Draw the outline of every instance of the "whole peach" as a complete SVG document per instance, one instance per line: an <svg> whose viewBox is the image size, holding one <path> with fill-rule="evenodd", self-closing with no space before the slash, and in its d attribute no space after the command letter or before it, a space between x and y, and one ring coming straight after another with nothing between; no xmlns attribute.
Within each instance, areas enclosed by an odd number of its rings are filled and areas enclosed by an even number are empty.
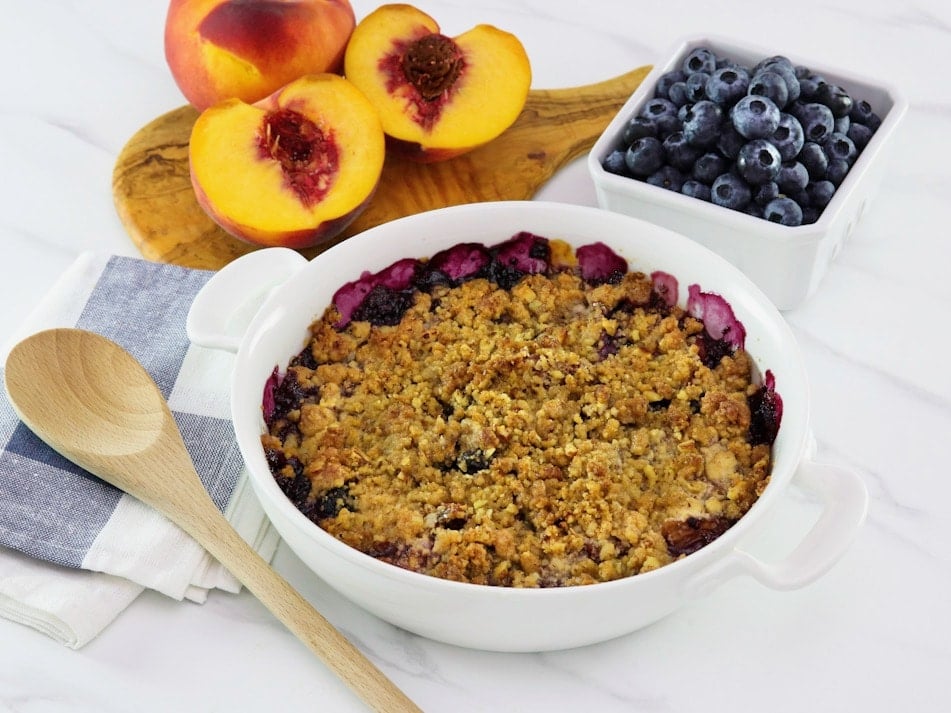
<svg viewBox="0 0 951 713"><path fill-rule="evenodd" d="M346 46L355 26L354 12L348 0L170 0L166 21L164 38L166 59L174 79L187 100L200 111L226 98L238 98L246 102L258 101L295 79L306 74L340 71Z"/></svg>

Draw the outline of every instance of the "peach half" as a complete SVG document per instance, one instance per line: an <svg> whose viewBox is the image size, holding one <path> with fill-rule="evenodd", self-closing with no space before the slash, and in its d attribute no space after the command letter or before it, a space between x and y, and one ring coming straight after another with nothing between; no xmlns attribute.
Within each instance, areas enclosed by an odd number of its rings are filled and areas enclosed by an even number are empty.
<svg viewBox="0 0 951 713"><path fill-rule="evenodd" d="M344 60L344 75L365 93L380 114L389 149L395 154L421 162L438 161L462 154L494 139L515 121L524 107L531 84L530 62L522 44L514 35L483 23L452 39L443 35L434 19L413 6L405 4L388 4L381 6L358 23L350 38Z"/></svg>
<svg viewBox="0 0 951 713"><path fill-rule="evenodd" d="M190 179L199 205L223 230L244 241L265 246L310 247L338 235L367 207L379 181L385 157L385 140L377 112L359 90L341 76L328 73L301 77L261 101L251 105L238 99L227 99L201 113L192 129L189 146Z"/></svg>
<svg viewBox="0 0 951 713"><path fill-rule="evenodd" d="M293 80L306 74L340 71L346 45L355 25L355 15L348 0L170 0L166 19L164 41L166 60L176 84L190 103L201 111L224 99L235 97L247 102L258 101Z"/></svg>

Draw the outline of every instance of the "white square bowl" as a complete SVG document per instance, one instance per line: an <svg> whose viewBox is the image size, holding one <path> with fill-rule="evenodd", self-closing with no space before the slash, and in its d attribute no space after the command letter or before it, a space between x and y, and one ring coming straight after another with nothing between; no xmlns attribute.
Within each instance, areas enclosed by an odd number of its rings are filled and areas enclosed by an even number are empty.
<svg viewBox="0 0 951 713"><path fill-rule="evenodd" d="M782 311L795 308L814 293L835 256L852 234L869 201L878 190L885 170L893 133L907 109L907 101L894 90L878 82L827 66L811 59L785 55L796 65L803 65L845 89L855 101L866 100L883 121L815 223L798 226L785 226L605 170L601 163L612 150L621 147L621 134L628 120L639 113L643 105L654 97L656 83L664 73L681 67L684 57L696 48L707 47L717 55L750 67L780 51L754 47L714 36L695 36L679 41L664 61L658 62L599 137L588 155L588 168L595 185L599 207L646 220L680 233L715 251L748 275Z"/></svg>

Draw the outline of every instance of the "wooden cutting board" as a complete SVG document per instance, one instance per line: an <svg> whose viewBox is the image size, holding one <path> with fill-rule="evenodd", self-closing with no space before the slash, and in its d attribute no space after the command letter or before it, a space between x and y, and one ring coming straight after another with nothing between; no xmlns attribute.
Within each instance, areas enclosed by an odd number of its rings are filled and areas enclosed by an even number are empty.
<svg viewBox="0 0 951 713"><path fill-rule="evenodd" d="M300 252L309 258L342 239L392 219L450 205L485 201L529 199L560 167L588 151L602 131L651 69L648 65L606 81L573 88L531 91L521 116L505 133L486 145L464 155L440 163L422 164L387 157L379 187L368 208L336 240ZM238 256L258 248L226 234L198 206L189 179L188 145L191 129L198 115L192 106L184 106L158 117L133 135L120 153L113 171L113 197L121 221L145 259L196 268L219 269Z"/></svg>

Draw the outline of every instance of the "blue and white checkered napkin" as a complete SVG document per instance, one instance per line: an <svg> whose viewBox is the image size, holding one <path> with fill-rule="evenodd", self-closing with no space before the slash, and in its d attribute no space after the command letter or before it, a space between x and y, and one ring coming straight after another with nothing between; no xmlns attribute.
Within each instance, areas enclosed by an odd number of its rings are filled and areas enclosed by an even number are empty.
<svg viewBox="0 0 951 713"><path fill-rule="evenodd" d="M203 602L211 588L237 592L240 584L178 527L135 499L83 471L50 449L17 419L4 390L0 393L0 615L36 628L76 649L92 639L147 587L174 598ZM99 333L121 344L145 366L167 398L201 478L216 503L239 533L268 560L279 542L247 482L229 418L229 380L234 355L190 345L185 332L185 321L192 299L212 273L137 259L86 253L68 269L0 356L0 371L12 344L34 332L53 327L78 327Z"/></svg>

